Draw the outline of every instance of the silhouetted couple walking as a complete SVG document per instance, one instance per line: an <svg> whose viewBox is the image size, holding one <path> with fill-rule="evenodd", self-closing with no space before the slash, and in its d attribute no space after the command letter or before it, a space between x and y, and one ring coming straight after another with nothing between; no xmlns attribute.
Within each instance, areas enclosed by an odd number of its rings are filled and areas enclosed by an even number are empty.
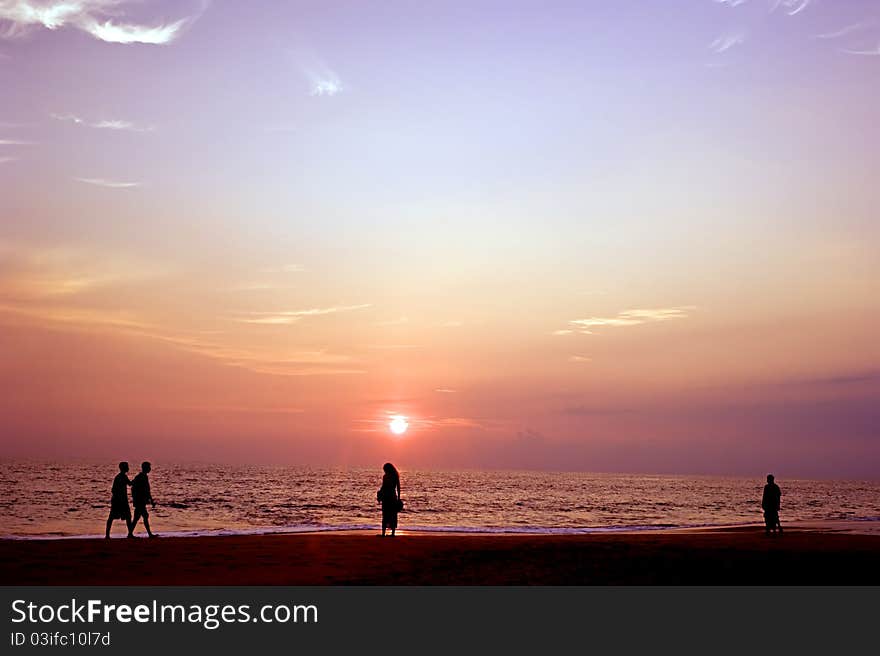
<svg viewBox="0 0 880 656"><path fill-rule="evenodd" d="M146 507L149 503L155 510L155 504L152 497L148 475L151 470L151 463L144 461L141 466L141 472L136 475L134 479L128 479L129 463L124 461L119 463L119 472L114 479L111 494L111 507L109 516L107 520L105 538L109 539L112 524L115 519L123 519L126 523L129 538L134 538L134 530L139 520L143 517L143 523L149 537L158 537L151 530L149 523L149 514ZM128 499L128 487L131 487L131 497L135 512L133 519Z"/></svg>

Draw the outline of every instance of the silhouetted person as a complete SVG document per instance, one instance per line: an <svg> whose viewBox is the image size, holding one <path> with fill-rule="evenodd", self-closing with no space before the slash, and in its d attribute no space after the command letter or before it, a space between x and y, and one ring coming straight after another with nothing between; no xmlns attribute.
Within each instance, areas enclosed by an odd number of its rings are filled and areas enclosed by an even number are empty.
<svg viewBox="0 0 880 656"><path fill-rule="evenodd" d="M151 470L151 464L145 461L142 464L140 473L136 475L131 484L132 501L134 506L134 517L129 529L129 537L134 537L134 529L139 519L142 517L144 525L149 537L155 537L150 528L149 521L149 517L146 506L149 503L155 510L155 505L151 493L148 475Z"/></svg>
<svg viewBox="0 0 880 656"><path fill-rule="evenodd" d="M390 534L394 537L398 523L398 514L402 507L402 503L400 499L400 478L399 473L392 463L385 463L383 466L384 473L381 487L377 493L377 500L382 504L382 536L384 537L388 528L392 529Z"/></svg>
<svg viewBox="0 0 880 656"><path fill-rule="evenodd" d="M767 477L767 484L764 486L761 505L764 512L765 526L765 532L769 535L772 531L782 533L782 528L779 518L779 514L781 495L780 487L775 483L774 475L770 474Z"/></svg>
<svg viewBox="0 0 880 656"><path fill-rule="evenodd" d="M131 511L128 500L128 487L132 484L127 474L129 470L129 463L124 461L119 463L119 472L115 477L113 481L111 493L111 509L106 524L106 529L105 538L109 540L112 523L115 519L121 519L125 520L127 529L131 532L132 518Z"/></svg>

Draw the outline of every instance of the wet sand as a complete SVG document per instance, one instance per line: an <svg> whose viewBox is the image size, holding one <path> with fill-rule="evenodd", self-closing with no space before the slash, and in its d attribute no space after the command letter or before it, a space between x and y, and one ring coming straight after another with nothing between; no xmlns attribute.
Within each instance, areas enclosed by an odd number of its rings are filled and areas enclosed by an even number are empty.
<svg viewBox="0 0 880 656"><path fill-rule="evenodd" d="M789 530L782 536L766 537L758 526L724 530L651 532L578 535L541 535L407 534L383 538L372 532L234 536L121 539L0 540L0 583L7 585L434 585L781 584L880 584L880 568L875 567L880 553L880 535L864 535L812 530Z"/></svg>

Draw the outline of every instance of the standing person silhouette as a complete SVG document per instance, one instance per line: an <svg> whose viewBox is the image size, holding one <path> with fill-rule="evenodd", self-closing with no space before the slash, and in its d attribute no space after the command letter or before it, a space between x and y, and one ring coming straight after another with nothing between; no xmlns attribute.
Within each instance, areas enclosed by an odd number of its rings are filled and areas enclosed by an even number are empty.
<svg viewBox="0 0 880 656"><path fill-rule="evenodd" d="M395 534L398 523L398 514L402 507L402 502L400 499L400 478L399 473L392 463L385 463L383 466L384 473L381 487L377 493L377 500L382 504L382 537L385 537L387 528L390 528L392 538Z"/></svg>
<svg viewBox="0 0 880 656"><path fill-rule="evenodd" d="M119 472L115 477L113 481L111 493L111 509L106 524L105 539L109 539L112 523L116 519L125 519L126 527L131 532L131 521L132 517L128 499L128 487L133 484L128 477L129 466L128 462L123 461L118 464Z"/></svg>
<svg viewBox="0 0 880 656"><path fill-rule="evenodd" d="M151 504L152 508L155 509L155 503L151 495L151 493L148 475L151 470L151 463L146 461L142 463L140 474L136 475L131 484L132 501L134 506L134 517L130 525L128 538L134 537L134 529L139 519L142 517L145 528L150 538L156 537L156 534L152 533L149 523L149 515L146 507L147 503Z"/></svg>
<svg viewBox="0 0 880 656"><path fill-rule="evenodd" d="M779 514L781 495L781 491L772 474L767 474L767 484L764 486L761 505L764 512L765 524L765 531L767 535L778 530L779 534L782 534L782 528L779 518Z"/></svg>

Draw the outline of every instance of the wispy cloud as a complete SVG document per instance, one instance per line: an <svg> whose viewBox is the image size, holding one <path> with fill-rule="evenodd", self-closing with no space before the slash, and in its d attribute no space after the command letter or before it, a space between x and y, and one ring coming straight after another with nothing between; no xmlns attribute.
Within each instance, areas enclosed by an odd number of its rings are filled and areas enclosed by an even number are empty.
<svg viewBox="0 0 880 656"><path fill-rule="evenodd" d="M822 376L801 376L763 383L757 383L755 387L786 387L790 386L797 387L822 387L855 386L867 384L874 387L880 386L880 370L867 369Z"/></svg>
<svg viewBox="0 0 880 656"><path fill-rule="evenodd" d="M822 39L836 39L874 27L877 25L877 21L865 21L853 24L852 24L835 31L815 35L815 38Z"/></svg>
<svg viewBox="0 0 880 656"><path fill-rule="evenodd" d="M3 32L4 36L11 37L18 36L31 26L41 25L46 28L53 30L63 26L88 10L85 2L41 2L37 0L0 0L0 20L9 23ZM97 9L107 3L101 2L92 2L93 9Z"/></svg>
<svg viewBox="0 0 880 656"><path fill-rule="evenodd" d="M865 49L849 49L847 48L842 50L843 53L854 55L873 56L880 56L880 43L876 46L871 48Z"/></svg>
<svg viewBox="0 0 880 656"><path fill-rule="evenodd" d="M42 304L69 300L79 294L98 291L114 284L123 284L150 279L157 275L158 269L140 260L62 246L46 247L31 247L20 244L0 242L0 301L19 302L36 307Z"/></svg>
<svg viewBox="0 0 880 656"><path fill-rule="evenodd" d="M53 119L66 122L71 122L77 124L87 124L85 120L75 115L71 114L57 114L53 113L49 115L53 118Z"/></svg>
<svg viewBox="0 0 880 656"><path fill-rule="evenodd" d="M592 317L568 321L573 328L555 332L555 334L569 334L573 331L584 334L592 334L591 328L598 327L626 327L685 318L696 308L692 306L678 306L680 307L649 309L635 309L623 311L614 316L608 317Z"/></svg>
<svg viewBox="0 0 880 656"><path fill-rule="evenodd" d="M880 39L877 35L878 20L870 19L849 25L834 31L815 35L816 39L831 40L848 43L847 47L840 47L839 52L846 54L857 55L876 56L880 55Z"/></svg>
<svg viewBox="0 0 880 656"><path fill-rule="evenodd" d="M32 145L35 143L31 141L8 139L0 139L0 146L7 146L28 145Z"/></svg>
<svg viewBox="0 0 880 656"><path fill-rule="evenodd" d="M771 12L781 9L790 16L797 15L807 8L812 4L812 0L772 0L771 8Z"/></svg>
<svg viewBox="0 0 880 656"><path fill-rule="evenodd" d="M129 121L121 120L109 120L89 121L73 114L53 114L49 115L56 120L63 121L98 129L106 129L120 131L145 132L154 130L155 128L151 126L145 127L139 126Z"/></svg>
<svg viewBox="0 0 880 656"><path fill-rule="evenodd" d="M3 164L18 160L18 158L12 157L0 157L0 164Z"/></svg>
<svg viewBox="0 0 880 656"><path fill-rule="evenodd" d="M457 393L457 390L449 388L438 388L433 390L435 391L433 392L444 394L450 394Z"/></svg>
<svg viewBox="0 0 880 656"><path fill-rule="evenodd" d="M290 57L294 59L308 82L310 95L318 97L331 97L343 92L343 85L337 73L313 54L300 53L289 53Z"/></svg>
<svg viewBox="0 0 880 656"><path fill-rule="evenodd" d="M269 352L233 347L218 341L207 340L200 332L172 329L143 320L135 313L121 309L113 310L4 302L0 294L0 313L7 313L64 326L72 330L124 335L161 342L178 349L215 360L224 365L245 369L257 373L284 376L345 375L366 373L350 356L319 351Z"/></svg>
<svg viewBox="0 0 880 656"><path fill-rule="evenodd" d="M873 15L861 21L843 25L832 30L813 34L812 39L837 41L840 46L838 52L851 55L876 56L880 55L880 37L876 33L876 29L880 24L875 11ZM748 2L750 8L754 8L755 12L741 11L736 13L738 20L746 20L750 13L754 20L761 20L761 16L755 16L756 11L766 19L767 13L781 15L784 20L804 14L809 9L819 4L817 0L765 0L761 2L751 2L747 0L713 0L714 4L729 7L738 7ZM716 55L727 53L746 42L749 30L739 29L726 31L709 44L709 49ZM717 60L705 65L712 67L721 67L728 64L720 60L727 58L716 57ZM864 9L868 9L869 3L865 2Z"/></svg>
<svg viewBox="0 0 880 656"><path fill-rule="evenodd" d="M320 80L313 81L310 95L315 96L334 96L342 91L342 87L341 82L337 79L318 79Z"/></svg>
<svg viewBox="0 0 880 656"><path fill-rule="evenodd" d="M746 36L744 32L739 31L724 34L716 38L709 46L710 50L717 54L723 53L745 42Z"/></svg>
<svg viewBox="0 0 880 656"><path fill-rule="evenodd" d="M393 410L385 410L381 415L375 418L363 418L354 420L359 426L351 430L358 432L374 433L386 431L390 419L399 414L406 416L410 427L413 431L422 432L440 429L457 429L466 428L484 430L492 430L498 423L467 417L415 416Z"/></svg>
<svg viewBox="0 0 880 656"><path fill-rule="evenodd" d="M168 273L146 262L67 247L32 247L0 240L0 313L21 321L73 332L119 335L160 342L174 348L215 360L221 364L260 373L284 376L302 376L365 373L361 363L352 356L321 349L306 350L258 342L244 345L225 331L197 329L150 318L144 299L131 298L133 285Z"/></svg>
<svg viewBox="0 0 880 656"><path fill-rule="evenodd" d="M337 306L322 308L312 308L303 310L289 311L265 312L255 312L243 313L247 316L236 318L235 321L252 324L281 325L296 323L304 318L358 310L371 307L371 304L358 304L360 305Z"/></svg>
<svg viewBox="0 0 880 656"><path fill-rule="evenodd" d="M158 45L169 43L175 39L189 19L181 19L172 23L162 24L155 26L145 26L133 24L125 24L115 23L109 20L102 22L95 20L84 21L83 28L97 39L110 43L129 44L137 43Z"/></svg>
<svg viewBox="0 0 880 656"><path fill-rule="evenodd" d="M446 417L442 418L429 420L434 426L456 428L471 428L484 429L489 428L487 424L478 420L466 417Z"/></svg>
<svg viewBox="0 0 880 656"><path fill-rule="evenodd" d="M184 28L196 19L201 13L173 21L148 25L136 23L120 22L118 18L124 14L124 6L136 3L131 0L0 0L0 36L15 38L26 34L32 30L41 28L55 30L69 26L85 32L102 41L123 44L147 44L158 45L170 43L181 34Z"/></svg>
<svg viewBox="0 0 880 656"><path fill-rule="evenodd" d="M569 357L569 361L574 362L581 363L592 362L592 358L586 356L580 355L572 355Z"/></svg>
<svg viewBox="0 0 880 656"><path fill-rule="evenodd" d="M85 178L75 177L74 180L91 185L116 189L131 188L140 186L141 182L128 182L116 181L100 178Z"/></svg>
<svg viewBox="0 0 880 656"><path fill-rule="evenodd" d="M219 361L226 365L247 369L259 373L283 376L301 376L355 374L366 373L352 357L344 354L332 353L325 350L309 351L266 352L243 348L231 347L215 341L204 340L201 336L178 335L144 331L142 336L164 341L187 351L193 352Z"/></svg>

